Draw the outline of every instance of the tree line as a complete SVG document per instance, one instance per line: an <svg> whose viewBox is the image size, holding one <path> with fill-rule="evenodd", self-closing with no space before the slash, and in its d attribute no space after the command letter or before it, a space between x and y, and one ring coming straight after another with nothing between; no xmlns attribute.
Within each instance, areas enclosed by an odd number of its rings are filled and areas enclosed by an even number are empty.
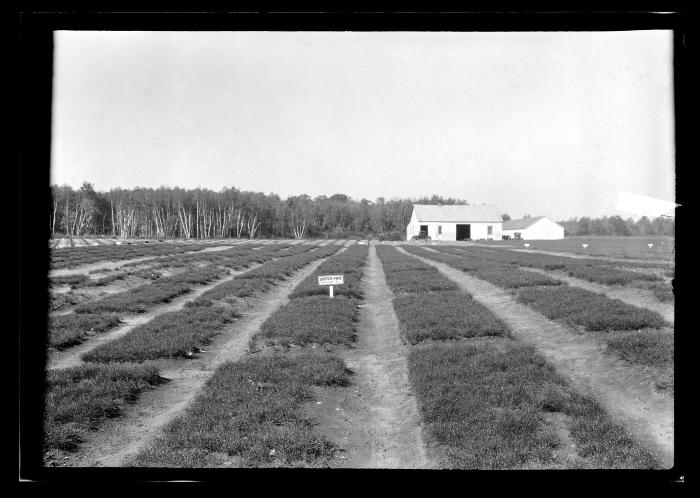
<svg viewBox="0 0 700 498"><path fill-rule="evenodd" d="M298 238L364 236L370 233L387 239L402 240L415 203L438 204L462 204L464 200L435 196L416 199L363 199L357 201L343 194L312 197L305 195L291 196L283 200L278 195L224 188L217 192L209 189L154 188L112 189L106 192L96 191L91 183L84 182L78 190L67 185L50 187L51 205L49 220L51 236L79 237L89 235L99 235L123 238L240 238L273 237Z"/></svg>
<svg viewBox="0 0 700 498"><path fill-rule="evenodd" d="M654 236L658 235L669 236L675 236L675 219L666 217L658 217L652 220L645 216L636 221L631 218L624 219L619 216L604 217L598 218L583 217L557 222L564 227L566 236L584 236L588 235L599 236Z"/></svg>
<svg viewBox="0 0 700 498"><path fill-rule="evenodd" d="M446 198L436 195L416 199L400 198L385 199L380 197L373 201L367 199L355 200L344 194L312 197L304 194L281 199L278 195L224 188L217 192L209 189L185 189L173 187L121 189L116 187L106 192L96 191L91 183L84 182L80 188L74 189L67 185L50 185L51 206L49 216L50 236L81 237L91 235L124 238L244 238L267 237L300 238L364 236L371 234L390 240L403 240L414 204L468 204L464 199ZM582 218L562 222L570 235L630 235L638 232L621 233L614 217L599 219ZM664 234L668 231L668 221L662 223ZM656 230L657 219L653 221L650 230Z"/></svg>

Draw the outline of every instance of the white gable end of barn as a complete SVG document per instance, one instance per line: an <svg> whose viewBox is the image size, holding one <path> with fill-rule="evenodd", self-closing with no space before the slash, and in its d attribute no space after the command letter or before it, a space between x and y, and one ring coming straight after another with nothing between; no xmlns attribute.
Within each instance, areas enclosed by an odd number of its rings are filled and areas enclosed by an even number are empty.
<svg viewBox="0 0 700 498"><path fill-rule="evenodd" d="M517 232L523 240L556 240L564 238L564 227L546 217L541 217L520 219L516 220L510 220L504 223L502 234L514 238Z"/></svg>

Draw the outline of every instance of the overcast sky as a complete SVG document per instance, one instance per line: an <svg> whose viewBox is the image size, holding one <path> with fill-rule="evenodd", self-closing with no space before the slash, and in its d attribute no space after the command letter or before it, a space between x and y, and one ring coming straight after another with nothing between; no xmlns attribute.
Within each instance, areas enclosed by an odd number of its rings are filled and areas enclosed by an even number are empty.
<svg viewBox="0 0 700 498"><path fill-rule="evenodd" d="M675 192L672 31L568 33L150 32L62 32L55 34L52 183L78 186L86 180L99 189L166 186L220 188L225 186L286 196L304 193L312 196L344 193L354 198L439 196L464 198L471 203L495 204L513 217L544 215L560 220L575 216L631 215L614 210L619 190L673 201Z"/></svg>

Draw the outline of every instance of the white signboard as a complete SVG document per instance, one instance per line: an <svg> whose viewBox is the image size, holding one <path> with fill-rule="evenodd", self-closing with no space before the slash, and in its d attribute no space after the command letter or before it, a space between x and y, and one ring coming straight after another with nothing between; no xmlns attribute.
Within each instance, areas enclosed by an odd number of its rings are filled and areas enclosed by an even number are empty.
<svg viewBox="0 0 700 498"><path fill-rule="evenodd" d="M344 284L344 279L343 275L328 275L324 276L318 276L318 285L337 285Z"/></svg>

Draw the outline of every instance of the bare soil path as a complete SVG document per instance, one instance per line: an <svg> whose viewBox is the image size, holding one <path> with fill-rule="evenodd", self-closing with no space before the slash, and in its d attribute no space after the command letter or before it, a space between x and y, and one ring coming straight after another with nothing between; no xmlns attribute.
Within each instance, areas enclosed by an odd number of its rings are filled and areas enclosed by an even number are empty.
<svg viewBox="0 0 700 498"><path fill-rule="evenodd" d="M674 304L663 303L654 297L653 292L648 290L621 286L614 287L603 285L572 277L561 271L546 271L538 269L525 267L520 269L549 276L558 280L565 282L570 285L594 292L604 294L608 297L619 300L632 305L645 308L657 312L663 316L670 324L674 325Z"/></svg>
<svg viewBox="0 0 700 498"><path fill-rule="evenodd" d="M93 337L71 348L51 351L47 363L47 370L77 366L83 363L80 357L84 354L96 348L101 345L114 340L125 335L134 328L150 321L160 314L180 310L188 303L212 288L239 275L250 271L262 265L258 263L243 269L231 272L224 277L204 286L195 288L188 293L178 297L167 303L155 306L145 313L130 315L123 318L123 325Z"/></svg>
<svg viewBox="0 0 700 498"><path fill-rule="evenodd" d="M162 366L160 375L169 381L158 388L144 392L139 397L137 403L127 408L123 416L107 421L97 433L93 433L77 452L63 454L58 458L68 458L60 462L66 466L115 467L124 465L143 448L152 442L166 424L187 407L216 369L225 362L238 360L248 352L249 341L268 317L287 302L290 291L315 270L327 258L323 258L310 264L286 281L276 286L263 296L246 300L247 312L223 331L194 359L153 362L154 365Z"/></svg>
<svg viewBox="0 0 700 498"><path fill-rule="evenodd" d="M316 393L321 403L311 403L309 412L320 424L320 430L344 450L331 465L335 467L364 468L429 468L431 464L423 441L418 408L409 386L407 359L408 349L401 339L399 324L392 306L393 294L386 284L383 270L374 248L370 245L368 261L361 284L365 299L361 306L357 342L354 347L337 353L354 373L352 384L345 388L318 389Z"/></svg>
<svg viewBox="0 0 700 498"><path fill-rule="evenodd" d="M673 467L674 429L674 399L671 394L655 392L653 378L643 368L629 365L618 359L604 353L601 343L588 334L576 334L567 328L516 302L508 292L446 265L426 258L412 256L435 267L478 301L486 306L509 325L515 339L533 344L548 360L578 391L595 397L617 421L623 425L652 451L665 468Z"/></svg>

